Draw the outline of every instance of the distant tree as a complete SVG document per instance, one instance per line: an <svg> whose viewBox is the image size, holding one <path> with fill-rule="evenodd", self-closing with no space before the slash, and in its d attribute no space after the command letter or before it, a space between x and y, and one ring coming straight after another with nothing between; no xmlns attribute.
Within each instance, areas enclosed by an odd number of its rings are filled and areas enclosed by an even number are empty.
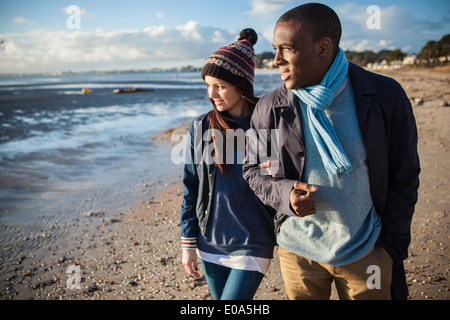
<svg viewBox="0 0 450 320"><path fill-rule="evenodd" d="M445 57L445 61L448 62L448 57L450 54L450 34L446 34L448 35L444 35L436 44L436 50L439 57Z"/></svg>
<svg viewBox="0 0 450 320"><path fill-rule="evenodd" d="M422 60L426 60L428 64L436 64L439 62L439 58L445 57L445 62L448 62L448 57L450 54L450 34L446 34L438 41L431 40L427 42L422 48L419 55Z"/></svg>
<svg viewBox="0 0 450 320"><path fill-rule="evenodd" d="M380 50L377 54L378 58L377 62L380 62L384 60L387 60L388 57L391 52L391 50Z"/></svg>
<svg viewBox="0 0 450 320"><path fill-rule="evenodd" d="M264 64L264 60L268 60L267 59L273 60L275 56L275 55L273 52L269 52L267 51L256 55L256 68L261 68L268 67Z"/></svg>
<svg viewBox="0 0 450 320"><path fill-rule="evenodd" d="M419 54L420 58L427 61L429 64L437 58L437 54L436 41L432 40L430 41L428 41L422 48Z"/></svg>
<svg viewBox="0 0 450 320"><path fill-rule="evenodd" d="M354 51L346 50L345 54L348 60L356 64L361 66L365 66L370 63L379 63L383 61L383 60L387 60L387 58L391 51L389 50L380 50L380 51L376 53L370 50L362 51Z"/></svg>
<svg viewBox="0 0 450 320"><path fill-rule="evenodd" d="M400 49L397 49L390 52L387 57L387 61L390 62L401 60L406 56Z"/></svg>

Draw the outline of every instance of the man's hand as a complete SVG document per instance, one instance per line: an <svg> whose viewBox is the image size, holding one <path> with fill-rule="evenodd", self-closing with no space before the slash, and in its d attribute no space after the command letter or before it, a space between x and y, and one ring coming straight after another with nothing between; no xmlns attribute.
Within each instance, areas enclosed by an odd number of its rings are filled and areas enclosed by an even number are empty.
<svg viewBox="0 0 450 320"><path fill-rule="evenodd" d="M293 210L298 216L303 217L316 213L316 204L314 199L310 193L318 191L318 186L314 186L298 181L296 181L290 194L290 204Z"/></svg>

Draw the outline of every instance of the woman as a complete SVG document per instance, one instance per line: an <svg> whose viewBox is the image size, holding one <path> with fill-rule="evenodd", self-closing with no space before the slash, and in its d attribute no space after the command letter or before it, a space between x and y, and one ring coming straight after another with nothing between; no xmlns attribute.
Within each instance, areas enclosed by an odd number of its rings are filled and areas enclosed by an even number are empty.
<svg viewBox="0 0 450 320"><path fill-rule="evenodd" d="M221 48L211 55L202 70L202 77L206 83L208 96L214 109L196 119L190 125L183 181L183 200L181 212L182 262L188 274L197 277L197 253L200 259L212 297L217 300L251 300L268 268L273 257L274 238L271 212L259 200L242 177L242 163L244 148L226 135L227 130L241 129L245 132L249 127L250 117L258 99L254 97L253 85L255 62L253 46L258 39L253 29L244 29L241 33L238 41Z"/></svg>

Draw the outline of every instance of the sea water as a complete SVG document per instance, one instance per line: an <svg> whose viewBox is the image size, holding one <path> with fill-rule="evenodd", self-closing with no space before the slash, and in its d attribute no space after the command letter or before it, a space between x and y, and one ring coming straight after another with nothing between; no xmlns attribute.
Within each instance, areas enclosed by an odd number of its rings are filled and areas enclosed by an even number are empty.
<svg viewBox="0 0 450 320"><path fill-rule="evenodd" d="M84 216L87 212L118 213L133 207L136 203L151 198L151 193L173 183L181 181L182 167L171 162L167 144L162 144L152 139L156 133L188 123L197 116L211 110L211 104L206 95L206 87L198 72L170 72L140 73L77 74L54 76L31 76L0 78L0 229L0 247L12 246L19 235L34 234L47 227L62 223L67 220ZM261 96L281 84L277 72L257 72L255 79L255 94ZM139 92L114 94L113 89L134 88L144 90ZM89 91L84 93L83 88Z"/></svg>

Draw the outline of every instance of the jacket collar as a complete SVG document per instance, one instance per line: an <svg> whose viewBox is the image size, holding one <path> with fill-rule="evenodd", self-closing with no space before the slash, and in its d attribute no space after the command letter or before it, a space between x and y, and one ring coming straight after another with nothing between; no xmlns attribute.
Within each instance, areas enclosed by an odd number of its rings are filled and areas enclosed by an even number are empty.
<svg viewBox="0 0 450 320"><path fill-rule="evenodd" d="M358 66L352 63L349 63L348 73L351 83L353 89L356 109L360 130L364 127L365 120L370 106L371 98L370 96L377 94L377 90L369 72ZM274 108L287 108L279 114L290 126L301 142L303 139L300 118L299 101L292 91L286 88L285 83L277 89L273 105Z"/></svg>
<svg viewBox="0 0 450 320"><path fill-rule="evenodd" d="M376 87L373 82L371 78L368 76L368 72L361 67L353 63L349 62L348 74L350 78L352 86L355 96L365 96L374 94L378 94ZM287 107L293 105L298 105L298 100L291 90L288 90L284 84L278 88L274 103L275 108L283 107Z"/></svg>
<svg viewBox="0 0 450 320"><path fill-rule="evenodd" d="M349 62L348 74L351 80L354 93L357 93L359 95L369 95L378 93L375 85L373 81L369 76L370 72L367 71L361 67L353 63Z"/></svg>
<svg viewBox="0 0 450 320"><path fill-rule="evenodd" d="M293 106L298 106L299 104L298 100L292 91L293 90L288 90L285 84L284 83L278 88L274 101L274 108L279 108Z"/></svg>
<svg viewBox="0 0 450 320"><path fill-rule="evenodd" d="M301 114L299 102L298 98L293 94L292 90L288 90L284 84L278 88L273 104L274 108L286 108L280 112L280 117L286 122L298 139L303 146L304 144L304 137L302 129L301 118Z"/></svg>
<svg viewBox="0 0 450 320"><path fill-rule="evenodd" d="M355 106L359 125L361 132L364 127L365 121L370 106L371 100L371 96L378 94L377 89L371 77L369 76L371 73L356 65L352 63L349 63L349 68L348 72L351 82L354 94Z"/></svg>

